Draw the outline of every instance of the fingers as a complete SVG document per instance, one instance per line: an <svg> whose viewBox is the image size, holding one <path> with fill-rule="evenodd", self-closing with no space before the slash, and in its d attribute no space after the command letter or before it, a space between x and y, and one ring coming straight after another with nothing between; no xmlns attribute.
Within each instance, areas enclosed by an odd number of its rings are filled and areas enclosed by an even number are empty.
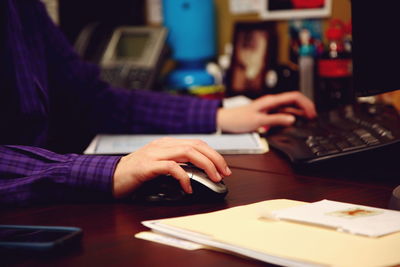
<svg viewBox="0 0 400 267"><path fill-rule="evenodd" d="M221 175L226 176L230 175L231 173L224 158L217 152L203 141L199 140L189 139L181 139L163 138L158 140L159 145L163 146L163 153L159 154L160 159L171 159L180 162L191 162L198 167L203 169L207 173L211 180L217 182L222 179Z"/></svg>
<svg viewBox="0 0 400 267"><path fill-rule="evenodd" d="M223 157L204 142L198 140L163 138L152 142L134 152L122 157L116 166L113 177L113 195L117 198L125 196L136 189L145 182L161 174L168 174L177 179L185 192L192 193L192 190L189 177L183 168L178 163L189 162L203 169L213 181L217 182L222 179L221 175L230 175L231 173Z"/></svg>
<svg viewBox="0 0 400 267"><path fill-rule="evenodd" d="M277 113L283 113L292 114L296 116L303 116L304 118L305 114L304 110L298 108L292 107L285 107L281 109L279 109Z"/></svg>
<svg viewBox="0 0 400 267"><path fill-rule="evenodd" d="M257 109L269 111L277 108L292 105L297 105L300 109L304 111L304 115L309 118L313 118L316 116L316 112L314 103L308 98L296 90L292 92L287 92L279 94L274 95L270 95L262 97L254 101L254 103Z"/></svg>
<svg viewBox="0 0 400 267"><path fill-rule="evenodd" d="M213 149L204 142L199 140L179 139L165 139L161 141L163 146L158 152L158 158L161 160L173 160L177 162L190 162L197 166L205 171L212 181L217 182L221 181L222 177L221 175L226 176L230 175L231 173L223 157Z"/></svg>
<svg viewBox="0 0 400 267"><path fill-rule="evenodd" d="M262 114L262 118L260 118L261 124L260 122L261 125L278 126L288 126L292 125L295 121L295 116L288 114L280 113L276 113L278 114Z"/></svg>
<svg viewBox="0 0 400 267"><path fill-rule="evenodd" d="M188 145L193 146L195 150L189 149L188 153L190 161L199 167L205 170L210 177L217 176L217 180L213 179L211 180L215 181L220 181L221 179L220 173L225 176L232 174L228 167L226 162L222 155L217 152L206 143L200 140L185 140L184 143Z"/></svg>
<svg viewBox="0 0 400 267"><path fill-rule="evenodd" d="M153 166L154 176L155 176L163 174L169 174L174 178L178 180L183 190L187 193L191 194L193 191L191 186L190 179L188 175L177 162L173 161L159 161Z"/></svg>

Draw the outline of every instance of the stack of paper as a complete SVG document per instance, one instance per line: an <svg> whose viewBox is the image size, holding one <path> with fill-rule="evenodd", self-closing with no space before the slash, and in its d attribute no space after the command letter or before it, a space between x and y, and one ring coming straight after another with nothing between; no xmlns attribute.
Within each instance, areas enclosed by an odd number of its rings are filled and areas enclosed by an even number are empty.
<svg viewBox="0 0 400 267"><path fill-rule="evenodd" d="M88 147L84 152L86 154L127 154L137 150L152 141L167 136L182 139L199 139L205 141L210 146L222 154L261 154L268 151L268 146L266 140L262 138L256 133L251 133L247 134L202 134L180 135L105 135L107 134L97 135Z"/></svg>
<svg viewBox="0 0 400 267"><path fill-rule="evenodd" d="M369 224L367 218L374 218L373 224L378 234L374 237L338 231L338 228L319 226L302 221L298 218L288 218L292 215L307 219L306 203L289 200L270 200L249 205L241 206L210 213L166 219L142 222L144 225L158 232L174 237L194 242L231 253L238 254L275 264L287 266L390 266L400 264L400 212L344 203L330 202L322 202L322 206L328 204L329 208L328 214L323 211L324 207L317 207L320 213L337 218L344 218L345 214L359 209L376 212L374 215L361 215L347 219L354 224L354 220L363 219L363 224ZM385 216L392 217L391 221L387 222ZM392 227L389 232L384 230L388 227ZM336 208L331 208L338 203ZM295 209L291 211L286 208ZM309 217L318 216L314 214ZM281 217L286 219L276 219ZM397 228L393 225L397 223ZM296 210L295 207L301 208Z"/></svg>

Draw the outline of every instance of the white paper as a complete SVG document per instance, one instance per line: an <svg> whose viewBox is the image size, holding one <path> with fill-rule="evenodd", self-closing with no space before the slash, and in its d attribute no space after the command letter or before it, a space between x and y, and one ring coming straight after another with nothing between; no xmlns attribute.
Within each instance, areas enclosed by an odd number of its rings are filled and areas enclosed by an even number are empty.
<svg viewBox="0 0 400 267"><path fill-rule="evenodd" d="M148 23L153 24L158 24L162 23L163 20L162 15L162 7L161 0L146 0L146 5L147 17Z"/></svg>
<svg viewBox="0 0 400 267"><path fill-rule="evenodd" d="M187 250L196 250L205 248L205 246L189 241L177 238L172 236L166 235L163 234L150 231L143 231L145 232L140 232L134 235L137 239L138 238L146 240L163 244Z"/></svg>
<svg viewBox="0 0 400 267"><path fill-rule="evenodd" d="M260 12L260 7L261 9L262 4L261 2L266 0L230 0L229 2L230 12L233 14L239 14L256 13Z"/></svg>
<svg viewBox="0 0 400 267"><path fill-rule="evenodd" d="M272 216L278 219L295 221L330 227L345 232L372 237L377 237L400 231L400 212L396 211L340 202L325 200L303 205L296 207L279 210L272 212ZM270 218L270 214L266 216Z"/></svg>
<svg viewBox="0 0 400 267"><path fill-rule="evenodd" d="M182 139L199 139L205 141L210 146L222 154L261 154L268 151L268 147L266 141L261 139L257 133L253 133L249 134L203 134L181 135L107 135L105 134L96 136L92 142L84 152L86 154L127 154L137 150L152 141L167 136Z"/></svg>

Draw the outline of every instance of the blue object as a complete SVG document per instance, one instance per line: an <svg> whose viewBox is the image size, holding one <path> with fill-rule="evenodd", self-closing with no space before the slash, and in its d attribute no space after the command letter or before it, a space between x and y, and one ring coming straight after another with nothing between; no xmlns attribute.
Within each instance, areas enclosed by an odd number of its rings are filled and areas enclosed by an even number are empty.
<svg viewBox="0 0 400 267"><path fill-rule="evenodd" d="M69 244L75 243L81 239L83 232L81 228L64 226L45 226L23 225L0 225L0 250L6 249L10 250L32 252L47 251L51 251L65 247Z"/></svg>
<svg viewBox="0 0 400 267"><path fill-rule="evenodd" d="M177 69L171 72L167 78L167 86L174 89L185 89L192 86L210 85L214 84L214 77L206 71L206 63L216 55L215 9L213 0L162 0L164 26L168 29L168 42L172 51L172 58L177 61Z"/></svg>
<svg viewBox="0 0 400 267"><path fill-rule="evenodd" d="M170 89L185 89L189 88L193 86L204 85L211 85L215 83L214 77L207 72L204 68L198 69L187 69L181 68L173 71L169 74L166 81Z"/></svg>
<svg viewBox="0 0 400 267"><path fill-rule="evenodd" d="M299 51L299 55L302 56L313 56L314 58L315 54L315 49L313 45L309 44L303 44L305 45L301 45Z"/></svg>

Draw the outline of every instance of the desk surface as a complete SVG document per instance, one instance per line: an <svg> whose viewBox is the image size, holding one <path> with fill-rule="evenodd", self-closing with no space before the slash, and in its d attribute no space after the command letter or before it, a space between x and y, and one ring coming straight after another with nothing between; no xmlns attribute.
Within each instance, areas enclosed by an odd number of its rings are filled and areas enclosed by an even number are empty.
<svg viewBox="0 0 400 267"><path fill-rule="evenodd" d="M224 203L164 207L122 203L90 204L48 205L43 206L13 209L1 208L0 212L1 224L63 225L81 227L84 231L82 246L73 250L54 255L37 257L25 255L8 255L2 258L2 263L18 266L30 266L34 265L47 266L106 266L110 265L121 266L129 265L140 266L181 266L188 263L191 267L202 266L266 266L262 262L211 251L187 251L134 238L134 234L147 229L141 225L140 221L207 212L272 199L284 198L309 202L327 199L386 208L393 189L398 181L386 179L384 173L378 177L369 177L365 180L360 179L360 174L351 170L344 170L338 171L336 166L320 168L309 168L299 170L291 166L286 159L273 151L263 155L251 155L227 156L226 158L233 172L232 176L225 179L229 192Z"/></svg>

